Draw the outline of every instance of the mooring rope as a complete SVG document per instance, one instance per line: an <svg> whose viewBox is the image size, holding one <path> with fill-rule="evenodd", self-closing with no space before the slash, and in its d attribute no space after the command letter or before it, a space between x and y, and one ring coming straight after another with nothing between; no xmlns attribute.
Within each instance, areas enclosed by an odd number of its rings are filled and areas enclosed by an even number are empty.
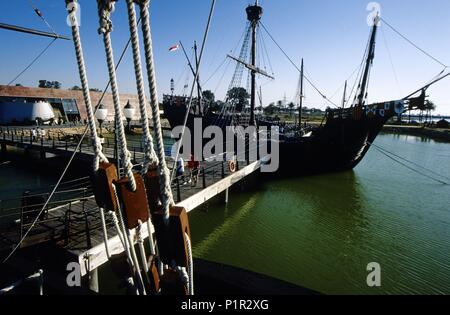
<svg viewBox="0 0 450 315"><path fill-rule="evenodd" d="M369 145L374 147L377 151L386 156L397 163L409 169L414 172L440 183L444 185L448 185L448 183L444 181L424 173L419 171L400 161L395 158L397 158L411 164L439 177L444 178L448 180L450 180L450 178L447 177L434 171L400 156L379 146L369 142L367 142Z"/></svg>
<svg viewBox="0 0 450 315"><path fill-rule="evenodd" d="M112 24L110 17L114 9L114 2L112 1L97 0L98 5L100 25L99 34L103 35L103 40L105 48L106 57L108 70L111 83L111 91L112 91L114 107L117 124L117 132L119 140L119 145L121 150L123 165L125 173L129 180L131 190L136 191L136 184L132 170L133 166L131 160L131 155L127 147L126 135L123 123L123 119L117 80L112 44L111 40Z"/></svg>
<svg viewBox="0 0 450 315"><path fill-rule="evenodd" d="M157 166L159 162L153 146L153 140L150 132L147 108L147 100L145 95L144 80L142 72L141 60L141 56L139 44L138 29L135 9L133 0L127 0L127 4L129 20L130 34L131 34L134 65L135 71L137 90L138 90L139 106L141 117L141 123L143 131L143 138L145 146L145 150L143 166L141 171L142 175L146 174L150 166Z"/></svg>

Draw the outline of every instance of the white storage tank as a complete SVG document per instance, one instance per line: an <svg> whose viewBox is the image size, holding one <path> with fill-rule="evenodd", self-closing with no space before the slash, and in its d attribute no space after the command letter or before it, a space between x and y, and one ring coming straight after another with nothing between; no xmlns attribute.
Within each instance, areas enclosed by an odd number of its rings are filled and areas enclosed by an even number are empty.
<svg viewBox="0 0 450 315"><path fill-rule="evenodd" d="M37 120L42 123L50 121L55 118L54 112L50 103L45 101L30 102L17 100L17 101L0 102L0 124L28 124L33 123Z"/></svg>

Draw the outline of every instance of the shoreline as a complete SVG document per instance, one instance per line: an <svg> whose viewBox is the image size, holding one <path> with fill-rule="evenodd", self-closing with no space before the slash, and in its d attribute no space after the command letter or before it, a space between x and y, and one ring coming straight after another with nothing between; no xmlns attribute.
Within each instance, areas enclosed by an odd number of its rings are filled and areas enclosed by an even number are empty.
<svg viewBox="0 0 450 315"><path fill-rule="evenodd" d="M387 125L383 127L382 132L389 133L408 135L423 137L442 142L446 142L450 143L450 129L441 129L431 128L419 126L411 126L391 125Z"/></svg>

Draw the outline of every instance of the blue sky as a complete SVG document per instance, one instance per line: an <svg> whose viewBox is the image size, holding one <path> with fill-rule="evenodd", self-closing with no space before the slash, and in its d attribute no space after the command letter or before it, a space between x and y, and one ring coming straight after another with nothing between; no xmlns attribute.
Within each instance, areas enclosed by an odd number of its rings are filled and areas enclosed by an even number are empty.
<svg viewBox="0 0 450 315"><path fill-rule="evenodd" d="M261 0L264 10L263 22L287 53L299 64L303 56L308 74L320 89L337 103L342 97L343 83L359 65L368 39L370 29L366 23L368 0ZM169 53L167 49L181 39L191 54L193 40L201 41L210 5L210 0L152 0L152 21L159 90L161 94L169 91L171 77L177 81L177 91L180 92L188 76L186 62L181 51ZM370 84L369 101L375 102L400 98L418 88L437 74L443 67L422 54L407 43L383 24L378 37L376 56ZM383 18L420 46L446 64L450 64L450 0L421 1L417 0L380 0ZM244 10L249 0L218 0L201 70L203 80L209 78L224 60L226 55L236 47L244 30L246 19ZM56 80L61 81L65 89L79 84L72 42L58 40L37 64L16 82L29 86L36 86L39 79ZM49 39L0 30L0 36L3 48L0 52L0 84L6 84L49 43ZM107 81L106 67L101 39L97 33L98 23L96 0L81 0L81 28L90 83L91 87L103 89ZM283 98L285 93L288 101L292 100L296 91L298 73L265 34L264 37L276 81L262 80L264 105ZM28 0L0 1L0 22L47 30L46 25L33 13ZM66 14L63 0L32 0L34 4L40 8L51 25L61 34L70 35L70 30L66 23ZM125 2L120 0L113 18L114 23L113 44L118 57L129 36ZM223 97L231 79L234 66L226 62L206 84L203 88L214 90L219 98ZM448 79L429 89L430 98L438 105L438 112L450 114L450 90ZM131 51L118 72L120 92L136 93ZM328 105L310 86L306 86L306 106L324 108ZM267 60L262 66L270 64Z"/></svg>

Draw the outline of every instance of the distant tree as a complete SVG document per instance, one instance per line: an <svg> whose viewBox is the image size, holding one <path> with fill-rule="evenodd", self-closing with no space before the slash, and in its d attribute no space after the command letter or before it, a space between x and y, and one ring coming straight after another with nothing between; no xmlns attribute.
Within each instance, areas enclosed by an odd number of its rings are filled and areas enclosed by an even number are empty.
<svg viewBox="0 0 450 315"><path fill-rule="evenodd" d="M209 104L209 110L211 110L213 112L217 112L221 110L225 104L224 102L220 101L216 101Z"/></svg>
<svg viewBox="0 0 450 315"><path fill-rule="evenodd" d="M57 89L61 89L62 85L61 83L57 81L53 81L52 84L52 88Z"/></svg>
<svg viewBox="0 0 450 315"><path fill-rule="evenodd" d="M18 87L23 87L23 85L19 83L14 86Z"/></svg>
<svg viewBox="0 0 450 315"><path fill-rule="evenodd" d="M295 104L292 102L288 104L288 105L290 112L291 117L293 112L293 111L295 107Z"/></svg>
<svg viewBox="0 0 450 315"><path fill-rule="evenodd" d="M203 99L209 103L214 103L215 101L215 96L213 92L209 90L204 90L206 91L203 91L202 95Z"/></svg>
<svg viewBox="0 0 450 315"><path fill-rule="evenodd" d="M39 80L39 84L38 87L41 88L47 88L47 80Z"/></svg>
<svg viewBox="0 0 450 315"><path fill-rule="evenodd" d="M279 111L281 111L279 112L283 111L283 102L284 101L280 100L276 102L278 110Z"/></svg>
<svg viewBox="0 0 450 315"><path fill-rule="evenodd" d="M265 114L270 116L275 114L276 110L277 112L277 106L276 108L275 103L273 103L269 104L265 109L264 107L264 112Z"/></svg>
<svg viewBox="0 0 450 315"><path fill-rule="evenodd" d="M243 109L249 105L249 100L250 96L244 88L240 87L236 87L227 92L227 96L229 101L235 103L236 105L236 111L240 112L244 110Z"/></svg>
<svg viewBox="0 0 450 315"><path fill-rule="evenodd" d="M432 112L436 110L437 107L436 107L435 103L430 100L426 100L424 108L426 112L426 118L425 122L427 122L431 123L432 121Z"/></svg>
<svg viewBox="0 0 450 315"><path fill-rule="evenodd" d="M41 88L46 88L61 89L62 85L60 82L56 81L39 80L39 83L38 87Z"/></svg>

